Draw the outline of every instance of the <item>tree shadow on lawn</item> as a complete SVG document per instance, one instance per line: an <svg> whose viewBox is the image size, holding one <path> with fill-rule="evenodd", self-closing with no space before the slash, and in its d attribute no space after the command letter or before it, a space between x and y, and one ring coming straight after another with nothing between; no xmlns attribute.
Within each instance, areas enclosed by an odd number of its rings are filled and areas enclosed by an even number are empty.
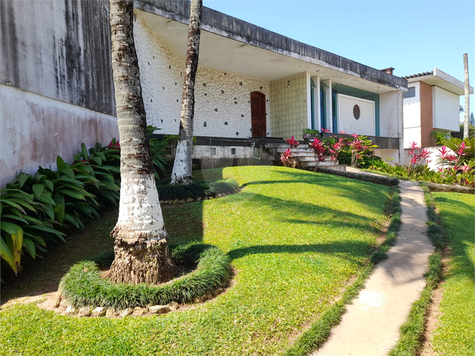
<svg viewBox="0 0 475 356"><path fill-rule="evenodd" d="M294 244L290 245L259 245L239 248L229 251L228 254L233 260L241 258L249 255L262 254L298 253L298 254L310 252L314 253L337 254L338 256L357 263L361 263L361 257L369 257L372 248L369 243L360 241L333 241L333 242L317 244L306 244L298 245Z"/></svg>
<svg viewBox="0 0 475 356"><path fill-rule="evenodd" d="M230 203L243 203L248 201L254 203L258 203L261 208L265 206L267 211L262 214L268 219L272 219L280 222L285 221L291 223L313 225L311 224L325 225L329 227L340 228L356 228L362 231L368 231L369 228L375 231L382 232L381 226L376 226L376 222L365 216L352 212L333 209L327 206L321 205L317 199L312 203L284 199L276 197L273 197L251 192L244 191L230 198ZM379 208L377 212L382 213Z"/></svg>
<svg viewBox="0 0 475 356"><path fill-rule="evenodd" d="M281 180L258 180L246 183L241 186L242 189L247 187L258 186L262 186L272 184L303 184L316 185L325 188L329 188L333 190L335 194L331 198L337 199L340 197L345 197L359 202L364 204L373 211L377 211L372 203L374 200L374 196L377 192L381 193L388 188L374 183L323 173L319 173L297 170L296 168L295 172L284 171L274 172L285 177ZM318 194L314 198L319 199ZM288 179L289 175L292 179Z"/></svg>

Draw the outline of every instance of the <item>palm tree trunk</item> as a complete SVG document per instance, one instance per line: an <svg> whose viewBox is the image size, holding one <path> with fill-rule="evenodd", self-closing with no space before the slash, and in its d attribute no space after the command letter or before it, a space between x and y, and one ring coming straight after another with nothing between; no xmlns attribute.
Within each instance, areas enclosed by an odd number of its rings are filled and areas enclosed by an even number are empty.
<svg viewBox="0 0 475 356"><path fill-rule="evenodd" d="M171 179L171 184L188 184L192 182L192 157L194 105L195 104L194 95L195 78L198 66L200 37L200 31L202 8L202 0L192 0L190 7L189 29L186 56L186 68L182 98L179 136Z"/></svg>
<svg viewBox="0 0 475 356"><path fill-rule="evenodd" d="M465 103L464 124L464 130L463 139L468 138L469 136L469 123L470 125L469 116L469 83L468 58L468 56L466 52L463 56L464 60L464 91Z"/></svg>
<svg viewBox="0 0 475 356"><path fill-rule="evenodd" d="M139 70L133 35L133 0L110 0L112 63L114 80L116 105L121 147L121 184L119 214L118 221L111 234L115 239L115 256L109 277L113 281L125 283L160 283L168 280L177 275L177 269L172 260L167 244L168 236L165 228L154 176L146 125L146 118L142 95Z"/></svg>

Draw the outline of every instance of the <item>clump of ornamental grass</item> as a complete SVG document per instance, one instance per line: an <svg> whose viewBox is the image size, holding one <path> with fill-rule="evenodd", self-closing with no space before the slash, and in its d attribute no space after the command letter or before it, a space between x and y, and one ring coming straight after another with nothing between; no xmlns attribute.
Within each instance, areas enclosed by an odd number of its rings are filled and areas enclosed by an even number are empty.
<svg viewBox="0 0 475 356"><path fill-rule="evenodd" d="M166 284L158 285L148 285L143 283L138 285L114 283L109 280L101 278L101 272L97 263L105 264L113 259L113 254L107 253L102 254L90 260L81 261L73 266L61 281L60 286L61 293L73 307L90 306L110 307L120 309L139 307L150 305L163 305L171 302L184 303L191 303L203 296L211 293L227 284L232 276L231 259L219 249L210 245L196 244L190 244L185 246L175 246L172 250L172 255L176 261L185 264L196 264L195 270Z"/></svg>

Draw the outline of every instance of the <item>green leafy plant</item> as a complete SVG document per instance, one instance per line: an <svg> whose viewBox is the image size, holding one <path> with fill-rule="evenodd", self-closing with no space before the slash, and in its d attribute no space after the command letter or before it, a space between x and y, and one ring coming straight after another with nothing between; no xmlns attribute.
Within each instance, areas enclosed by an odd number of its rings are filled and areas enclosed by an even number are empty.
<svg viewBox="0 0 475 356"><path fill-rule="evenodd" d="M147 129L149 137L149 141L150 149L152 157L152 161L154 165L154 175L156 180L161 179L158 172L162 172L162 175L165 171L165 166L167 165L167 161L165 159L166 151L168 143L169 144L167 140L159 140L150 136L157 130L161 130L159 128L149 125Z"/></svg>
<svg viewBox="0 0 475 356"><path fill-rule="evenodd" d="M119 184L120 144L113 139L110 144L105 147L98 143L88 151L83 143L74 158L75 163L67 163L58 155L57 160L57 170L39 167L38 171L33 175L21 173L2 191L0 211L1 217L1 257L13 271L16 275L21 267L21 259L23 250L33 258L38 257L38 252L46 252L46 247L49 242L64 241L66 228L75 227L84 227L84 219L98 217L98 208L102 208L112 203L116 204L119 198Z"/></svg>
<svg viewBox="0 0 475 356"><path fill-rule="evenodd" d="M35 218L28 216L27 211L37 212L38 203L35 202L32 195L17 189L6 189L1 191L0 212L1 216L0 227L1 231L0 242L0 254L2 259L9 265L16 275L20 269L21 255L23 247L34 259L36 256L36 250L35 243L45 247L44 239L40 236L31 232L25 231L25 226L30 226L31 223L36 224L38 223ZM45 227L41 221L39 226Z"/></svg>

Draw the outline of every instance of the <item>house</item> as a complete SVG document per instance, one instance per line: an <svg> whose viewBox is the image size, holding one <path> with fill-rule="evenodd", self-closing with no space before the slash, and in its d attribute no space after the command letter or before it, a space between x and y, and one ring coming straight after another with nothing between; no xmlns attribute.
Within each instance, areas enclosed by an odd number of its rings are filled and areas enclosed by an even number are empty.
<svg viewBox="0 0 475 356"><path fill-rule="evenodd" d="M194 132L198 139L194 154L196 158L237 159L252 156L252 150L257 146L291 137L301 138L303 128L328 129L335 134L341 131L372 136L378 146L377 155L394 157L397 162L402 153L402 94L408 82L385 71L378 70L275 33L208 8L203 8L199 66L196 78ZM135 2L136 9L135 36L146 109L149 122L161 129L160 134L178 134L185 53L188 29L189 1L151 0L139 0Z"/></svg>
<svg viewBox="0 0 475 356"><path fill-rule="evenodd" d="M412 75L404 77L408 80L408 91L403 94L404 112L404 148L409 149L412 141L421 147L431 147L435 146L435 139L430 133L435 130L450 132L460 130L460 112L459 97L464 94L464 83L449 75L435 67L432 71ZM473 88L470 86L470 94L473 94Z"/></svg>
<svg viewBox="0 0 475 356"><path fill-rule="evenodd" d="M303 128L326 129L334 133L342 131L370 136L379 147L375 153L381 157L389 156L399 161L402 156L403 118L403 93L407 88L407 80L393 75L390 70L381 71L275 33L205 7L203 11L199 66L196 79L194 133L197 138L194 155L209 166L220 164L244 164L265 157L266 145L292 136L301 137ZM1 42L0 63L1 147L0 168L2 186L22 170L28 173L34 172L38 166L55 166L57 153L69 161L82 141L90 146L97 141L106 143L117 134L110 54L109 0L85 1L73 0L32 2L0 0ZM145 107L149 124L160 128L159 134L178 134L190 2L184 0L136 0L134 35L139 62Z"/></svg>

